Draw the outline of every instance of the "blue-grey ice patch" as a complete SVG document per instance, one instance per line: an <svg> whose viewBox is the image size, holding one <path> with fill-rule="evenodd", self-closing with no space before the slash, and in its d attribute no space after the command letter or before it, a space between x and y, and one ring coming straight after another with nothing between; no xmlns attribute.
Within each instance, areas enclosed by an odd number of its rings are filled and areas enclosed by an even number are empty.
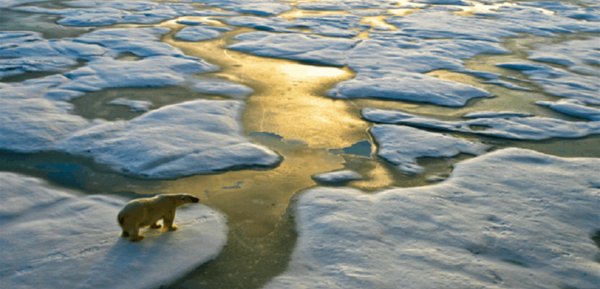
<svg viewBox="0 0 600 289"><path fill-rule="evenodd" d="M594 121L600 121L600 109L588 106L586 106L583 102L573 99L562 99L555 102L547 101L537 101L536 104L547 107L553 110L563 114L576 117Z"/></svg>
<svg viewBox="0 0 600 289"><path fill-rule="evenodd" d="M359 0L324 0L320 1L309 1L298 3L297 6L298 8L308 10L319 10L342 11L347 11L354 10L353 12L358 12L355 10L367 9L381 9L382 11L386 11L382 9L390 9L398 7L398 1L390 0L369 1Z"/></svg>
<svg viewBox="0 0 600 289"><path fill-rule="evenodd" d="M229 28L223 27L201 26L193 26L189 27L185 27L179 31L175 34L175 38L182 40L195 42L196 41L202 41L214 39L220 37L222 33L230 30Z"/></svg>
<svg viewBox="0 0 600 289"><path fill-rule="evenodd" d="M178 209L176 220L179 230L172 232L164 232L149 229L143 233L146 238L139 243L132 243L120 237L121 230L116 221L116 216L127 200L118 197L101 195L79 196L53 188L41 180L10 173L0 173L0 190L5 201L0 204L0 224L4 230L0 237L3 248L0 252L0 284L6 288L22 289L42 286L49 289L70 288L151 288L169 284L206 262L215 258L226 244L227 232L226 220L221 214L203 205L196 204Z"/></svg>
<svg viewBox="0 0 600 289"><path fill-rule="evenodd" d="M259 16L274 16L289 10L293 8L289 5L275 0L256 0L251 2L243 0L195 0L195 2L200 2L209 5L241 13L247 14L251 14Z"/></svg>
<svg viewBox="0 0 600 289"><path fill-rule="evenodd" d="M130 110L134 112L144 112L149 111L151 106L152 106L152 102L143 100L134 100L126 98L119 98L112 100L107 104L125 106L129 107Z"/></svg>
<svg viewBox="0 0 600 289"><path fill-rule="evenodd" d="M170 28L158 27L151 27L147 28L124 28L102 29L97 30L81 35L73 40L77 42L91 44L95 44L110 49L109 56L116 57L122 53L130 53L140 57L160 55L170 55L183 57L184 55L180 50L166 43L160 41L162 36L170 32Z"/></svg>
<svg viewBox="0 0 600 289"><path fill-rule="evenodd" d="M39 13L55 15L62 17L56 23L67 26L106 26L124 23L147 24L155 23L185 15L192 16L196 15L194 6L189 3L156 2L148 1L94 1L82 0L80 1L68 1L62 2L68 7L60 8L50 8L46 6L37 6L33 5L13 7L12 9L18 11L32 13Z"/></svg>
<svg viewBox="0 0 600 289"><path fill-rule="evenodd" d="M328 16L304 17L300 17L293 20L292 22L294 26L311 30L312 32L323 36L351 38L357 36L362 29L363 31L366 27L360 23L361 17L353 15L326 15Z"/></svg>
<svg viewBox="0 0 600 289"><path fill-rule="evenodd" d="M325 288L332 289L395 288L427 288L520 288L531 289L554 288L596 288L600 281L599 263L595 259L598 249L590 238L591 234L600 229L598 214L600 207L600 183L597 176L600 169L600 161L596 158L561 158L521 149L504 149L457 164L448 180L435 185L422 187L393 189L370 194L352 188L314 188L300 194L294 206L297 232L299 236L287 270L265 285L265 289Z"/></svg>
<svg viewBox="0 0 600 289"><path fill-rule="evenodd" d="M263 147L252 143L244 136L239 120L243 104L237 101L196 100L162 107L128 121L107 122L76 132L61 142L58 148L68 153L90 157L96 161L133 175L151 178L174 178L189 175L214 172L245 167L267 167L276 165L282 160L278 154Z"/></svg>
<svg viewBox="0 0 600 289"><path fill-rule="evenodd" d="M444 106L457 107L464 106L466 102L474 98L488 97L492 96L484 90L470 85L444 80L418 73L403 73L399 72L392 74L376 75L372 76L364 73L359 75L353 79L337 84L334 88L328 91L328 95L334 98L373 98L428 103Z"/></svg>
<svg viewBox="0 0 600 289"><path fill-rule="evenodd" d="M554 67L549 65L525 62L512 62L508 63L500 63L496 66L509 69L517 70L528 76L529 79L541 86L546 93L559 97L576 99L588 104L600 105L600 83L598 80L598 75L590 75L575 73L565 69Z"/></svg>
<svg viewBox="0 0 600 289"><path fill-rule="evenodd" d="M77 60L88 60L106 53L107 49L98 46L75 42L68 40L55 39L49 40L44 39L39 33L23 31L0 31L0 78L30 72L58 72L66 70L71 67L77 65Z"/></svg>
<svg viewBox="0 0 600 289"><path fill-rule="evenodd" d="M228 96L233 98L240 99L244 98L253 93L253 89L247 86L237 83L229 81L224 79L210 78L198 78L193 81L194 83L191 88L194 91L208 94L212 94Z"/></svg>
<svg viewBox="0 0 600 289"><path fill-rule="evenodd" d="M582 74L593 75L600 77L600 47L600 37L593 37L583 40L574 40L548 45L542 45L536 48L530 53L529 58L531 60L562 65L568 67L571 71Z"/></svg>
<svg viewBox="0 0 600 289"><path fill-rule="evenodd" d="M350 170L339 170L335 171L317 174L312 176L312 179L322 184L327 184L331 185L336 184L341 184L353 181L362 179L362 176L358 173L354 171Z"/></svg>
<svg viewBox="0 0 600 289"><path fill-rule="evenodd" d="M578 138L600 133L600 121L570 121L559 119L535 116L531 117L506 117L502 118L494 117L483 117L466 120L452 121L441 120L428 117L423 117L400 111L365 108L362 112L362 116L367 120L378 123L393 124L399 124L422 128L474 134L501 138L523 140L541 140L553 138Z"/></svg>
<svg viewBox="0 0 600 289"><path fill-rule="evenodd" d="M521 112L505 111L478 111L474 112L470 112L462 116L465 118L502 118L523 117L527 117L534 116L530 113Z"/></svg>
<svg viewBox="0 0 600 289"><path fill-rule="evenodd" d="M345 52L353 48L357 41L352 39L322 37L311 35L287 33L252 32L238 35L234 38L240 42L228 46L230 49L250 53L255 55L296 60L312 63L322 64L336 66L343 66L346 62L346 56Z"/></svg>
<svg viewBox="0 0 600 289"><path fill-rule="evenodd" d="M424 172L424 168L417 164L417 159L424 157L453 157L463 153L475 155L483 154L487 150L488 146L483 144L439 133L434 133L406 126L396 125L375 125L369 131L374 138L378 145L377 155L395 165L401 171L408 174L416 174Z"/></svg>
<svg viewBox="0 0 600 289"><path fill-rule="evenodd" d="M116 60L110 57L104 57L98 58L90 62L84 67L73 70L65 74L71 81L60 86L59 89L72 90L86 92L97 91L106 88L133 87L160 87L178 85L183 84L186 80L188 75L195 73L215 71L217 67L200 59L189 57L182 57L159 55L144 58L136 61Z"/></svg>
<svg viewBox="0 0 600 289"><path fill-rule="evenodd" d="M241 27L247 27L252 28L256 30L263 31L286 32L294 32L292 25L289 21L279 18L271 18L255 16L239 16L237 17L231 17L221 19L229 25Z"/></svg>

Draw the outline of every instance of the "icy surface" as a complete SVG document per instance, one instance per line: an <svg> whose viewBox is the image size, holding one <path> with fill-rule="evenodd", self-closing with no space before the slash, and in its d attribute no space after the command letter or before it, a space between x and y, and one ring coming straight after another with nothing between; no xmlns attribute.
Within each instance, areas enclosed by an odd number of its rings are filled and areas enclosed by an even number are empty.
<svg viewBox="0 0 600 289"><path fill-rule="evenodd" d="M562 99L556 102L544 101L537 101L536 104L547 107L558 112L562 113L567 115L595 121L600 121L600 109L592 107L587 106L580 101L572 99Z"/></svg>
<svg viewBox="0 0 600 289"><path fill-rule="evenodd" d="M545 45L538 47L536 47L534 51L530 53L529 59L537 61L552 63L569 67L569 69L578 73L596 75L596 77L600 77L600 69L597 67L600 66L600 51L598 48L598 43L600 43L600 37L594 37L583 40L574 40L552 45Z"/></svg>
<svg viewBox="0 0 600 289"><path fill-rule="evenodd" d="M196 80L194 86L193 84L192 90L203 93L229 96L235 98L243 98L254 92L250 87L223 79L209 78L200 78Z"/></svg>
<svg viewBox="0 0 600 289"><path fill-rule="evenodd" d="M336 98L376 98L417 102L432 103L437 105L459 107L465 105L467 101L473 98L484 97L488 97L491 95L484 90L468 85L455 82L441 80L434 77L416 73L396 73L386 75L382 77L369 77L361 75L351 80L340 83L334 88L328 92L329 96Z"/></svg>
<svg viewBox="0 0 600 289"><path fill-rule="evenodd" d="M487 149L486 145L438 133L433 133L418 129L405 126L389 125L375 125L369 130L378 144L378 156L396 165L398 169L406 173L415 174L423 172L424 168L417 164L417 159L423 157L452 157L461 153L465 153L477 155L484 153Z"/></svg>
<svg viewBox="0 0 600 289"><path fill-rule="evenodd" d="M185 27L175 34L176 38L187 41L201 41L213 39L220 37L222 32L229 31L230 29L223 27L198 26L193 26L191 27Z"/></svg>
<svg viewBox="0 0 600 289"><path fill-rule="evenodd" d="M219 213L203 205L192 205L178 209L175 222L180 228L172 233L149 229L142 232L146 239L136 244L120 237L121 230L116 221L116 215L128 200L106 195L77 196L51 188L41 180L10 173L0 173L0 190L5 200L0 207L0 223L4 231L0 238L3 248L0 252L0 284L2 288L33 288L41 286L48 288L155 288L173 281L202 264L216 257L226 243L227 230L225 218Z"/></svg>
<svg viewBox="0 0 600 289"><path fill-rule="evenodd" d="M594 134L600 134L600 121L579 122L543 117L516 117L494 118L487 117L477 118L461 121L447 121L424 117L419 116L399 111L375 109L364 109L362 112L363 117L368 120L379 123L396 124L402 124L417 127L476 134L480 135L511 139L526 140L542 140L552 138L576 138L583 137Z"/></svg>
<svg viewBox="0 0 600 289"><path fill-rule="evenodd" d="M148 101L140 100L135 100L124 98L117 98L107 103L114 105L120 105L129 107L131 111L138 112L145 112L149 110L152 105L152 102Z"/></svg>
<svg viewBox="0 0 600 289"><path fill-rule="evenodd" d="M350 170L340 170L338 171L328 172L315 175L312 176L313 179L318 182L324 184L339 184L362 179L362 176L358 173L354 171Z"/></svg>
<svg viewBox="0 0 600 289"><path fill-rule="evenodd" d="M348 188L316 188L302 193L295 207L299 238L287 271L270 282L264 288L345 288L566 288L596 288L600 281L600 264L593 258L599 251L589 236L600 229L600 183L597 177L600 163L598 159L563 159L521 149L505 149L458 164L449 179L437 185L416 188L394 189L371 194Z"/></svg>
<svg viewBox="0 0 600 289"><path fill-rule="evenodd" d="M252 143L244 137L238 121L243 107L242 103L235 101L196 100L162 107L128 121L117 121L100 124L72 135L60 143L59 148L70 153L92 157L98 162L110 165L114 168L133 174L153 178L172 178L201 173L207 173L240 167L273 166L280 162L280 156L265 148Z"/></svg>

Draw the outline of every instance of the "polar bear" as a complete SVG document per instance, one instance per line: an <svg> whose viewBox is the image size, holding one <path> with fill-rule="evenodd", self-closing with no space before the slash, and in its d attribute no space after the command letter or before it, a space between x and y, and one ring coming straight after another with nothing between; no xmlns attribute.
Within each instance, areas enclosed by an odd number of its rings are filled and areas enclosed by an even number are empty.
<svg viewBox="0 0 600 289"><path fill-rule="evenodd" d="M176 208L187 203L198 203L200 199L188 194L160 194L150 198L139 198L131 201L118 213L117 220L122 229L122 237L127 237L133 242L142 240L144 237L139 234L139 229L147 226L156 229L162 226L157 222L162 219L164 228L170 231L174 231L178 228L173 224Z"/></svg>

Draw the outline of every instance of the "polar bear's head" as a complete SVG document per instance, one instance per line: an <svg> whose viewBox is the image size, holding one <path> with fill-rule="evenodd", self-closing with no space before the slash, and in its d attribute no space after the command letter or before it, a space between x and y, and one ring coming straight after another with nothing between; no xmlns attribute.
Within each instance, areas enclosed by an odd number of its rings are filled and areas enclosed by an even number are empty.
<svg viewBox="0 0 600 289"><path fill-rule="evenodd" d="M199 202L199 198L189 194L172 194L168 196L173 199L175 202L176 206L178 206L189 203L197 203Z"/></svg>

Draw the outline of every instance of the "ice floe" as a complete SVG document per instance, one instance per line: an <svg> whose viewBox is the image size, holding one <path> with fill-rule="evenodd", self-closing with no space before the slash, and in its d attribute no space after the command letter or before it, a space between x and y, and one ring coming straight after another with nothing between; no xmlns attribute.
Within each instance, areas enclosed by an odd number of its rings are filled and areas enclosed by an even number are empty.
<svg viewBox="0 0 600 289"><path fill-rule="evenodd" d="M193 91L209 94L223 95L239 99L247 96L253 93L253 89L247 86L237 83L229 81L224 79L210 78L199 78L194 80L194 83L192 87Z"/></svg>
<svg viewBox="0 0 600 289"><path fill-rule="evenodd" d="M406 126L396 125L376 125L369 129L378 145L377 155L382 158L396 165L397 168L403 172L411 174L415 174L423 172L424 168L417 164L417 159L423 157L452 157L462 153L477 155L485 153L488 146L480 143L466 140L439 133L434 133Z"/></svg>
<svg viewBox="0 0 600 289"><path fill-rule="evenodd" d="M400 100L416 102L431 103L444 106L451 106L455 107L464 106L468 100L473 98L488 97L492 95L482 89L469 85L456 82L442 80L434 77L416 73L395 73L382 76L371 77L361 74L353 79L338 84L332 89L328 91L328 95L335 98L377 98L395 100Z"/></svg>
<svg viewBox="0 0 600 289"><path fill-rule="evenodd" d="M176 33L175 37L182 40L195 42L196 41L203 41L213 39L220 37L222 33L230 30L229 28L223 27L199 26L192 26L190 27L185 27Z"/></svg>
<svg viewBox="0 0 600 289"><path fill-rule="evenodd" d="M532 60L550 63L553 63L566 66L571 70L578 73L600 76L600 69L597 68L600 64L600 51L598 50L599 37L594 37L582 40L573 40L551 45L545 45L537 47L531 52L528 58Z"/></svg>
<svg viewBox="0 0 600 289"><path fill-rule="evenodd" d="M562 99L556 102L544 101L537 101L536 104L547 107L553 110L567 115L595 121L600 121L600 109L592 107L587 106L582 102L577 100L571 99Z"/></svg>
<svg viewBox="0 0 600 289"><path fill-rule="evenodd" d="M281 160L279 155L261 146L252 143L244 137L239 122L240 114L244 104L237 101L196 100L162 107L128 121L119 121L102 123L84 130L77 131L59 144L58 148L69 153L91 157L98 162L109 165L114 168L135 175L153 178L174 178L188 175L213 172L244 167L264 167L277 165Z"/></svg>
<svg viewBox="0 0 600 289"><path fill-rule="evenodd" d="M341 184L356 180L362 179L362 176L358 173L354 171L350 170L339 170L335 171L317 174L312 176L312 179L320 183L325 184Z"/></svg>
<svg viewBox="0 0 600 289"><path fill-rule="evenodd" d="M559 119L535 116L529 117L506 117L502 118L490 117L473 118L468 120L448 121L414 115L409 113L398 111L366 108L368 109L363 109L362 114L364 118L370 121L379 123L408 125L410 126L456 132L468 133L480 135L511 139L526 140L541 140L553 138L576 138L583 137L594 134L600 134L600 121L570 121Z"/></svg>
<svg viewBox="0 0 600 289"><path fill-rule="evenodd" d="M287 270L266 285L265 289L298 288L508 288L596 288L600 281L600 265L595 258L599 250L589 236L600 230L600 182L597 177L600 161L592 158L565 159L519 149L504 149L457 164L448 180L436 185L414 188L391 189L374 194L367 194L352 188L314 188L302 193L294 206L299 237Z"/></svg>
<svg viewBox="0 0 600 289"><path fill-rule="evenodd" d="M116 215L127 200L118 197L102 195L79 196L53 188L41 180L10 173L0 173L0 187L4 200L0 208L0 223L3 229L0 241L4 249L0 251L0 282L3 288L32 288L41 286L48 288L153 288L170 283L217 256L226 243L227 230L225 218L219 213L203 205L194 205L178 209L176 220L179 230L172 232L162 232L148 229L144 234L146 238L137 244L120 237L121 230L116 221Z"/></svg>

